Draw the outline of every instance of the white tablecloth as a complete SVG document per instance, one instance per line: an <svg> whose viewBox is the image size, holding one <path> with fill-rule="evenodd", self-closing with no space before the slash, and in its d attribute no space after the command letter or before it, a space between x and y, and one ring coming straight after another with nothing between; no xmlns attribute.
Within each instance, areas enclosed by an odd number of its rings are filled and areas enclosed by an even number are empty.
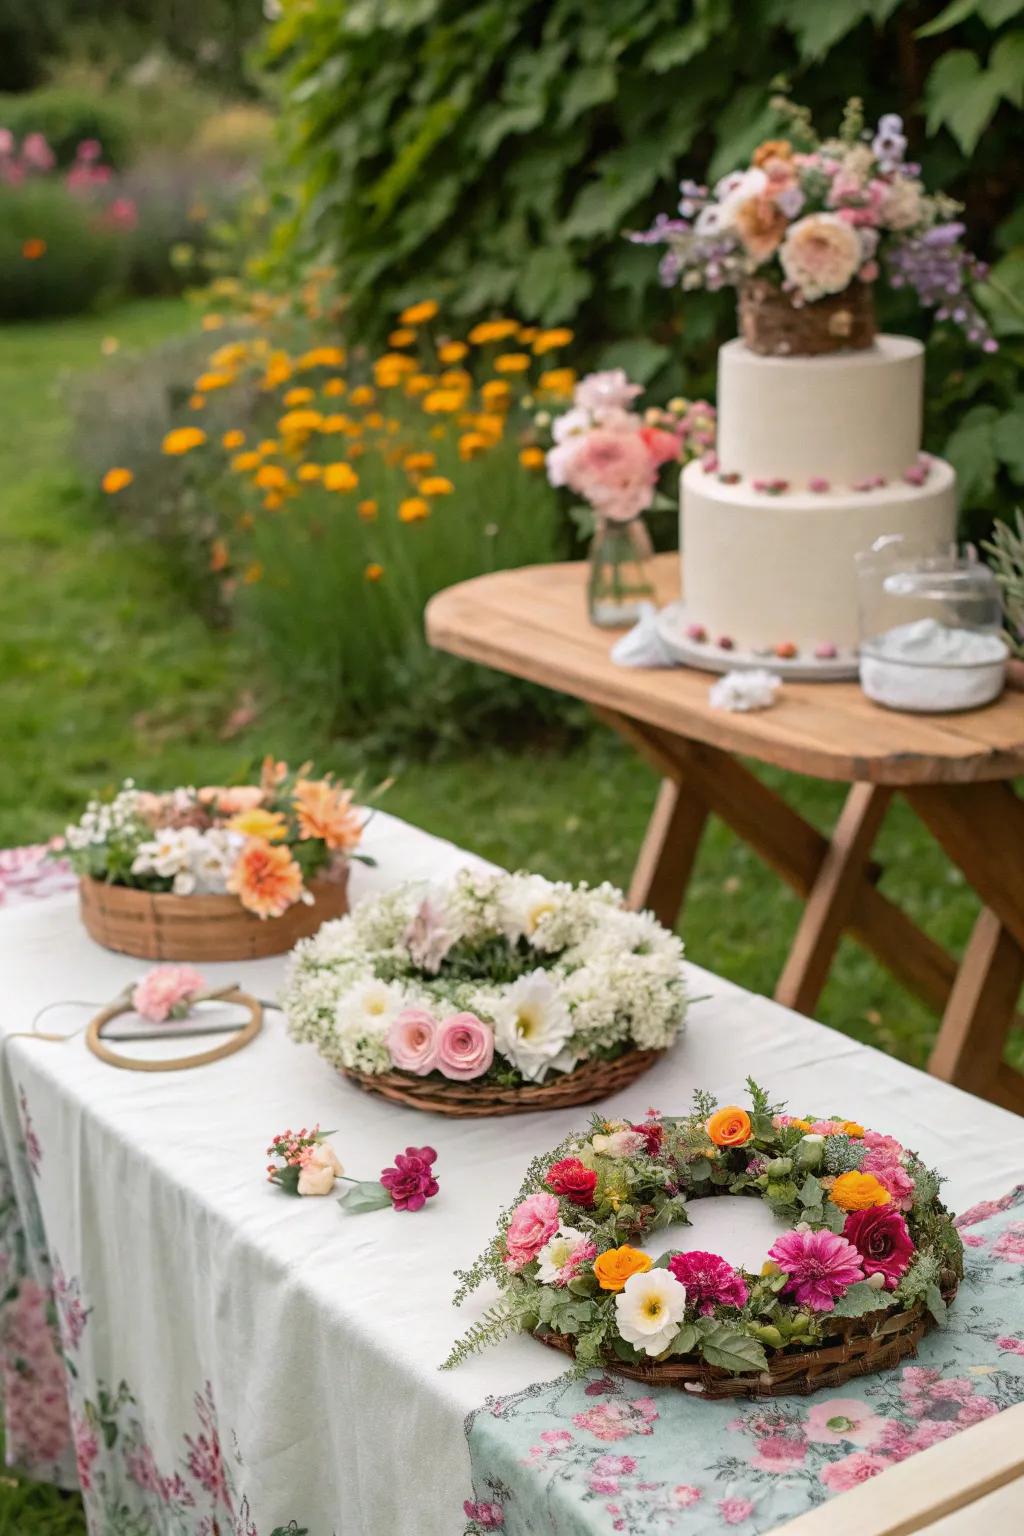
<svg viewBox="0 0 1024 1536"><path fill-rule="evenodd" d="M168 1487L172 1470L187 1463L219 1512L158 1495L170 1511L160 1536L209 1536L215 1529L267 1536L294 1521L313 1536L455 1536L470 1481L463 1421L484 1399L557 1374L557 1365L529 1338L513 1340L449 1374L437 1365L483 1302L452 1308L453 1270L471 1260L492 1232L497 1208L514 1194L527 1161L587 1118L587 1109L469 1123L414 1114L365 1095L336 1077L310 1047L293 1045L275 1012L255 1043L233 1058L190 1072L148 1075L114 1070L87 1053L83 1041L9 1040L3 1057L3 1129L23 1214L35 1196L65 1315L65 1343L76 1302L89 1311L76 1339L70 1395L91 1487L87 1499L94 1536L115 1531L101 1522L103 1456L90 1460L89 1434L102 1436L94 1395L125 1383L135 1402L118 1410L138 1483L143 1452ZM636 1119L651 1104L669 1113L685 1108L696 1085L741 1102L747 1073L802 1110L837 1111L895 1135L949 1175L945 1196L954 1209L1009 1189L1024 1173L1024 1122L693 966L690 990L708 998L693 1007L687 1036L663 1064L607 1105ZM145 969L144 963L103 951L80 928L73 896L61 895L0 914L1 1019L6 1034L27 1029L39 1007L66 998L102 1004ZM273 1132L318 1121L329 1129L346 1170L371 1178L409 1143L435 1146L441 1193L423 1212L344 1215L332 1199L291 1200L265 1182L266 1148ZM372 822L367 844L379 867L355 875L355 899L410 876L446 876L472 856L382 814ZM284 966L279 960L204 968L211 981L238 981L259 997L272 997ZM75 1028L90 1012L71 1008L46 1016L45 1028ZM227 1483L202 1460L216 1431ZM20 1143L28 1129L38 1141L37 1171L30 1175Z"/></svg>

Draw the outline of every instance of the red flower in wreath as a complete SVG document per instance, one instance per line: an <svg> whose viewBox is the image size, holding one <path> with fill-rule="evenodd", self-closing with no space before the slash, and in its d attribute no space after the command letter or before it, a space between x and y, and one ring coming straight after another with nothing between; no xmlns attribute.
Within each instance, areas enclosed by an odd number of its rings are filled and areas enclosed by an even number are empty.
<svg viewBox="0 0 1024 1536"><path fill-rule="evenodd" d="M587 1168L578 1158L569 1157L556 1162L550 1169L546 1180L548 1187L556 1195L567 1199L580 1206L586 1207L593 1205L598 1175L592 1170Z"/></svg>

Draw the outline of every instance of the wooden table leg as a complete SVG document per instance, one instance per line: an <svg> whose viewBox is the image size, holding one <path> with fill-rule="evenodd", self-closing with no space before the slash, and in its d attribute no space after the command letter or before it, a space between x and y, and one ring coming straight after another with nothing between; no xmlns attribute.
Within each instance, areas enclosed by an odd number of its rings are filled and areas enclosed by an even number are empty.
<svg viewBox="0 0 1024 1536"><path fill-rule="evenodd" d="M628 905L635 910L650 909L665 927L673 929L680 913L701 837L708 817L708 807L684 782L676 778L664 778L662 782L632 877L628 895Z"/></svg>
<svg viewBox="0 0 1024 1536"><path fill-rule="evenodd" d="M1024 977L1024 951L991 910L983 907L972 932L928 1064L928 1071L942 1079L1024 1115L1024 1076L1003 1064L1002 1055L1007 1034L1014 1021Z"/></svg>
<svg viewBox="0 0 1024 1536"><path fill-rule="evenodd" d="M891 799L890 789L862 783L852 786L806 902L805 909L774 993L776 1001L805 1014L812 1014L826 982L839 940L848 928L866 875L870 853Z"/></svg>

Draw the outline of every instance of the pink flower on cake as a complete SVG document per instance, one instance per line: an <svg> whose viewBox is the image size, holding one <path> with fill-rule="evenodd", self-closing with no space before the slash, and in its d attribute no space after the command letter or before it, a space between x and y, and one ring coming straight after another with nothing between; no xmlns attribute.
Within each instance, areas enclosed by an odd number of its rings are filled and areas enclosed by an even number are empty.
<svg viewBox="0 0 1024 1536"><path fill-rule="evenodd" d="M551 1194L537 1193L529 1196L516 1207L511 1216L506 1237L505 1266L512 1270L519 1270L536 1258L542 1248L558 1229L559 1223L558 1200Z"/></svg>
<svg viewBox="0 0 1024 1536"><path fill-rule="evenodd" d="M206 987L205 978L194 968L187 965L162 965L151 970L133 990L131 999L134 1010L145 1019L157 1023L186 1016L194 997Z"/></svg>
<svg viewBox="0 0 1024 1536"><path fill-rule="evenodd" d="M855 228L835 214L818 213L809 215L790 226L779 251L779 259L788 283L809 301L840 292L848 286L861 263L861 245Z"/></svg>
<svg viewBox="0 0 1024 1536"><path fill-rule="evenodd" d="M673 1255L669 1260L668 1269L686 1287L688 1304L694 1306L701 1315L710 1315L716 1305L742 1307L748 1299L748 1288L740 1273L719 1256L706 1251L694 1250Z"/></svg>
<svg viewBox="0 0 1024 1536"><path fill-rule="evenodd" d="M892 1459L871 1452L861 1451L853 1454L825 1468L820 1474L822 1482L834 1493L849 1491L862 1483L884 1471L893 1464Z"/></svg>
<svg viewBox="0 0 1024 1536"><path fill-rule="evenodd" d="M848 1442L864 1447L872 1445L881 1438L885 1421L859 1400L834 1398L813 1405L808 1411L804 1431L808 1441L819 1444L836 1445Z"/></svg>
<svg viewBox="0 0 1024 1536"><path fill-rule="evenodd" d="M401 1011L393 1020L388 1030L387 1043L392 1063L397 1068L424 1077L437 1066L439 1022L426 1010L410 1008Z"/></svg>
<svg viewBox="0 0 1024 1536"><path fill-rule="evenodd" d="M775 1242L768 1255L789 1278L785 1290L794 1296L797 1304L815 1311L829 1311L850 1286L864 1278L861 1257L856 1248L845 1238L826 1230L787 1232Z"/></svg>
<svg viewBox="0 0 1024 1536"><path fill-rule="evenodd" d="M436 1065L444 1076L453 1080L471 1080L482 1076L490 1068L494 1054L494 1032L472 1013L462 1012L450 1016L442 1023L438 1032Z"/></svg>

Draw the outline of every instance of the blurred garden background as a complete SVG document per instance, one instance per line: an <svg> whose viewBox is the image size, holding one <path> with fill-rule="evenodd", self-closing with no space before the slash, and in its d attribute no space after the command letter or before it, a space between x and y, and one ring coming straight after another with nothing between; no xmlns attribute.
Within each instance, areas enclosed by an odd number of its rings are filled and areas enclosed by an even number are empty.
<svg viewBox="0 0 1024 1536"><path fill-rule="evenodd" d="M435 590L490 568L580 556L580 537L534 443L537 413L563 409L576 375L595 366L623 366L648 389L643 404L711 399L716 348L735 328L729 296L663 290L654 253L623 238L673 201L680 178L728 172L780 124L776 96L784 87L828 129L855 95L869 118L900 112L926 178L961 199L971 243L991 268L977 296L1000 345L986 354L890 294L883 324L928 339L926 447L951 459L959 474L965 537L1012 517L1024 484L1024 175L1019 149L1024 91L1024 0L814 0L617 0L280 0L38 0L0 0L0 549L6 579L0 609L0 847L52 837L92 791L112 790L126 773L153 787L241 778L265 752L392 783L384 808L504 863L570 879L627 879L656 787L647 770L565 701L431 652L422 638L422 606ZM771 991L798 915L798 902L721 827L709 831L682 926L691 958L755 990ZM820 1008L828 1024L921 1065L936 1021L852 947L844 947ZM883 886L942 942L962 946L976 910L954 871L897 805L878 850L900 868ZM77 1502L11 1479L0 1480L0 1536L81 1531ZM841 789L790 779L782 787L822 827L836 815ZM667 511L651 518L657 543L672 546L676 519Z"/></svg>

